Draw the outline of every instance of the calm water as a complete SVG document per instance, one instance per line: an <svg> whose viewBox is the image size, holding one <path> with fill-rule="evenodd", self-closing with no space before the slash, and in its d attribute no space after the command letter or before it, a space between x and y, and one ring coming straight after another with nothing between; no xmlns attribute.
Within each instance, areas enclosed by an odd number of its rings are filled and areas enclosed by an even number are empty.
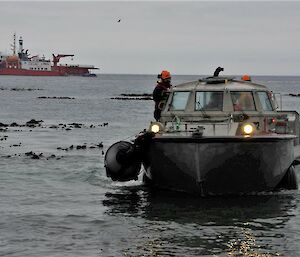
<svg viewBox="0 0 300 257"><path fill-rule="evenodd" d="M144 188L140 181L129 182L124 184L112 182L106 177L103 162L103 153L112 143L122 139L131 138L146 127L152 118L153 101L125 101L109 99L124 93L151 93L156 80L156 76L116 75L101 75L97 78L76 78L0 77L0 123L10 124L14 122L21 126L9 126L7 130L0 132L0 256L10 257L37 256L84 256L88 257L101 256L107 257L130 256L293 256L300 256L300 195L298 190L244 197L198 199L187 195L153 191ZM287 93L300 93L300 77L273 77L253 77L253 81L265 83L277 92ZM282 101L285 109L297 109L300 113L300 98L284 95ZM173 84L199 78L196 76L174 76ZM43 121L40 127L31 128L22 126L31 119ZM40 159L31 159L32 155L24 154L33 151ZM104 149L95 146L103 141ZM68 97L72 99L53 99L53 97ZM79 128L75 128L71 123L80 123ZM85 144L86 149L75 149ZM68 148L68 151L56 148Z"/></svg>

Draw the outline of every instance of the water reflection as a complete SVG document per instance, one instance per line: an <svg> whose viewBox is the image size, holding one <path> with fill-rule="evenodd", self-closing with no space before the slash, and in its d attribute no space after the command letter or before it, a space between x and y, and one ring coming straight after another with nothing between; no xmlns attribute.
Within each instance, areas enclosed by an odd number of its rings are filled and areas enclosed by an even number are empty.
<svg viewBox="0 0 300 257"><path fill-rule="evenodd" d="M108 208L106 214L132 217L138 225L138 230L142 231L142 235L135 242L136 246L126 250L128 256L242 256L277 256L286 250L281 243L286 236L284 229L291 216L291 212L296 208L295 195L287 193L266 194L252 196L199 198L188 195L171 192L153 190L141 187L126 187L106 194L103 204Z"/></svg>
<svg viewBox="0 0 300 257"><path fill-rule="evenodd" d="M263 194L250 196L220 197L213 197L201 198L179 193L173 192L154 190L140 186L138 187L125 187L115 191L106 193L103 201L103 205L109 207L106 213L110 215L122 214L132 216L139 216L150 220L173 221L181 224L188 223L196 223L202 225L222 225L243 224L247 223L249 227L254 226L256 221L263 223L262 219L266 220L265 225L271 229L282 227L289 218L288 212L296 208L296 201L294 195L285 193ZM273 218L278 219L278 222L267 222Z"/></svg>

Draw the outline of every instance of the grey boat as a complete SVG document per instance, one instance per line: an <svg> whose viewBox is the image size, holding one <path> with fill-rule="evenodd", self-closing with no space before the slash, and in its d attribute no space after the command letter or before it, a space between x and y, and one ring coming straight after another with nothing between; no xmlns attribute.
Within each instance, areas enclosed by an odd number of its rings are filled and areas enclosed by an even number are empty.
<svg viewBox="0 0 300 257"><path fill-rule="evenodd" d="M107 176L118 181L127 181L136 178L143 171L143 179L146 185L158 188L185 192L202 196L213 195L249 194L287 189L298 189L295 167L300 162L294 157L299 155L299 114L295 111L281 111L274 95L266 86L254 83L250 81L238 80L232 77L210 77L174 86L171 90L164 105L159 122L151 122L148 130L139 134L133 143L122 141L116 143L109 148L105 156L105 164Z"/></svg>

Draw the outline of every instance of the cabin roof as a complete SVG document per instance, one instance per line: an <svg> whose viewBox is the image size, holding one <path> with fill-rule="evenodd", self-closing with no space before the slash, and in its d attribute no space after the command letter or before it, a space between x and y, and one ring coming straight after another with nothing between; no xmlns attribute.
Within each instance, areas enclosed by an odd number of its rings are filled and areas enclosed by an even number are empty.
<svg viewBox="0 0 300 257"><path fill-rule="evenodd" d="M203 90L207 91L211 90L215 91L219 90L222 91L226 90L235 91L243 90L241 91L252 91L261 90L265 91L269 89L266 86L258 84L248 81L236 80L235 78L231 77L211 77L207 78L204 78L197 81L193 81L177 85L172 88L173 91L184 91Z"/></svg>

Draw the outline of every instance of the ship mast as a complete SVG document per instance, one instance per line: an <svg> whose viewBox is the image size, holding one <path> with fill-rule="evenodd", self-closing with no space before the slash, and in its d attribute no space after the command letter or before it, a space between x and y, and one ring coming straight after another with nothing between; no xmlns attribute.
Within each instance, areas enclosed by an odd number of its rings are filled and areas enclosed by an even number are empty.
<svg viewBox="0 0 300 257"><path fill-rule="evenodd" d="M17 54L16 53L16 33L14 33L13 38L13 44L11 44L11 48L12 46L11 50L13 51L13 55Z"/></svg>
<svg viewBox="0 0 300 257"><path fill-rule="evenodd" d="M21 36L19 39L19 53L22 53L23 51L23 40Z"/></svg>

